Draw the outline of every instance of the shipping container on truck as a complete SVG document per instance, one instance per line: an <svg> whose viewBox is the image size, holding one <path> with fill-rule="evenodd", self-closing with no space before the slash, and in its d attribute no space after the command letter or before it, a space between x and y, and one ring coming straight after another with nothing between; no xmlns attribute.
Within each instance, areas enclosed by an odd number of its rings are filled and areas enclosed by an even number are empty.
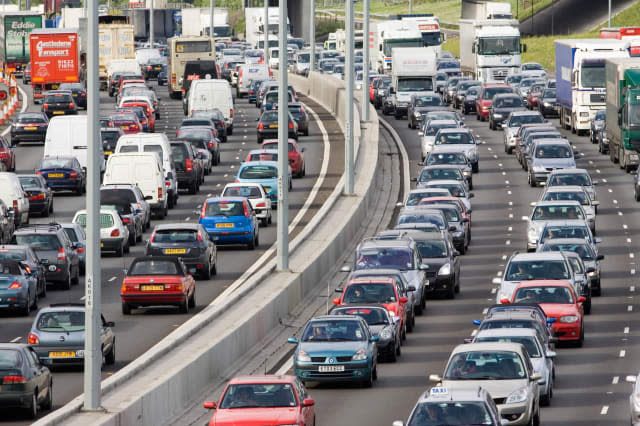
<svg viewBox="0 0 640 426"><path fill-rule="evenodd" d="M79 56L79 39L77 30L48 28L33 30L30 35L31 71L31 84L33 91L33 98L35 103L39 103L43 100L45 91L57 89L60 84L78 82L80 65Z"/></svg>
<svg viewBox="0 0 640 426"><path fill-rule="evenodd" d="M6 72L13 72L20 75L29 62L29 34L35 29L43 28L44 24L44 14L39 12L22 11L18 12L0 12L0 68L4 68Z"/></svg>
<svg viewBox="0 0 640 426"><path fill-rule="evenodd" d="M630 41L629 52L631 57L640 57L640 26L636 26L634 27L618 27L600 28L600 38L605 39L613 39Z"/></svg>
<svg viewBox="0 0 640 426"><path fill-rule="evenodd" d="M182 16L182 11L179 9L166 9L154 8L154 41L160 42L174 36L181 34L182 30L181 26L182 18L177 18ZM121 12L129 18L129 22L134 25L135 30L134 35L136 40L146 41L149 37L150 25L150 10L145 8L135 8L131 9L125 9Z"/></svg>
<svg viewBox="0 0 640 426"><path fill-rule="evenodd" d="M99 24L99 72L100 86L101 90L106 90L109 64L112 60L121 59L135 59L134 34L134 26L130 24Z"/></svg>

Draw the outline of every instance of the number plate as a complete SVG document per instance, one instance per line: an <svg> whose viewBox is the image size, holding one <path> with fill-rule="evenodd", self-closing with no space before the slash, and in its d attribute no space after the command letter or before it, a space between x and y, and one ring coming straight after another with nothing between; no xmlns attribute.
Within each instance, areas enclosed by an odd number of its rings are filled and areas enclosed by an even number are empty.
<svg viewBox="0 0 640 426"><path fill-rule="evenodd" d="M160 71L158 70L162 70L162 68L160 67L156 67L153 69Z"/></svg>
<svg viewBox="0 0 640 426"><path fill-rule="evenodd" d="M52 358L69 358L76 357L76 355L75 351L59 351L55 352L49 352L49 357Z"/></svg>
<svg viewBox="0 0 640 426"><path fill-rule="evenodd" d="M164 252L166 254L184 254L186 253L186 249L182 248L183 249L165 249Z"/></svg>
<svg viewBox="0 0 640 426"><path fill-rule="evenodd" d="M60 115L64 114L64 111L53 111L53 114L56 115Z"/></svg>
<svg viewBox="0 0 640 426"><path fill-rule="evenodd" d="M37 127L33 126L28 126L23 129L27 130L37 130Z"/></svg>
<svg viewBox="0 0 640 426"><path fill-rule="evenodd" d="M343 372L344 370L344 365L322 365L318 367L318 371L321 372Z"/></svg>
<svg viewBox="0 0 640 426"><path fill-rule="evenodd" d="M234 224L232 223L217 223L216 226L216 228L233 228L234 226Z"/></svg>
<svg viewBox="0 0 640 426"><path fill-rule="evenodd" d="M278 128L278 124L271 124L270 123L269 128Z"/></svg>
<svg viewBox="0 0 640 426"><path fill-rule="evenodd" d="M53 178L65 177L63 173L50 173L49 172L48 177Z"/></svg>
<svg viewBox="0 0 640 426"><path fill-rule="evenodd" d="M124 130L128 130L129 128L129 126L122 126L121 128Z"/></svg>
<svg viewBox="0 0 640 426"><path fill-rule="evenodd" d="M163 291L164 289L164 285L162 284L158 285L141 285L140 288L143 291Z"/></svg>
<svg viewBox="0 0 640 426"><path fill-rule="evenodd" d="M113 151L105 151L104 153L105 155L109 155L113 154Z"/></svg>
<svg viewBox="0 0 640 426"><path fill-rule="evenodd" d="M100 245L102 249L104 247L104 243L102 243Z"/></svg>

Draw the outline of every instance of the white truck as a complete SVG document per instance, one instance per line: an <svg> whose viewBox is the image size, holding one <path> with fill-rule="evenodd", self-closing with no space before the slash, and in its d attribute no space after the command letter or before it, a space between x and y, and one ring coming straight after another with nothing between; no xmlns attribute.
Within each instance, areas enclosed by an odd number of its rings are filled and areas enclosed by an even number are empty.
<svg viewBox="0 0 640 426"><path fill-rule="evenodd" d="M101 90L107 89L108 70L113 60L128 59L135 59L134 34L134 26L130 24L99 24L99 77Z"/></svg>
<svg viewBox="0 0 640 426"><path fill-rule="evenodd" d="M519 21L509 19L471 20L461 19L459 23L460 27L460 56L461 70L463 74L484 82L503 82L507 76L517 73L521 64L521 51L526 51L526 45L520 45Z"/></svg>
<svg viewBox="0 0 640 426"><path fill-rule="evenodd" d="M258 37L264 34L264 7L247 7L245 10L245 40L253 46L258 48ZM270 35L272 34L277 36L279 25L279 11L278 7L268 7L268 26L267 30ZM290 35L290 22L287 17L287 34ZM271 36L269 36L269 40L271 40Z"/></svg>
<svg viewBox="0 0 640 426"><path fill-rule="evenodd" d="M209 34L210 14L209 8L184 8L182 11L182 22L184 23L182 29L182 35L195 35L197 36ZM214 14L215 37L216 41L231 40L232 31L229 22L229 13L227 8L216 8Z"/></svg>
<svg viewBox="0 0 640 426"><path fill-rule="evenodd" d="M417 92L430 92L435 90L435 85L437 69L437 56L434 50L428 47L395 47L392 52L392 75L390 92L392 96L392 101L395 117L400 118L406 114L411 97L411 95Z"/></svg>
<svg viewBox="0 0 640 426"><path fill-rule="evenodd" d="M389 20L390 21L376 22L372 23L373 40L370 41L370 47L372 50L370 56L370 62L371 68L382 74L390 74L392 63L392 49L404 47L424 47L422 36L415 21Z"/></svg>
<svg viewBox="0 0 640 426"><path fill-rule="evenodd" d="M463 19L485 20L492 19L514 19L511 10L511 4L508 2L496 2L480 0L466 0L462 2L461 17Z"/></svg>
<svg viewBox="0 0 640 426"><path fill-rule="evenodd" d="M401 16L401 21L412 21L417 23L418 28L422 35L423 43L425 47L431 47L435 50L438 57L440 56L442 49L441 45L446 41L445 35L441 32L439 18L435 16Z"/></svg>
<svg viewBox="0 0 640 426"><path fill-rule="evenodd" d="M65 7L61 9L61 18L59 22L59 28L71 29L72 28L80 28L79 20L85 17L85 8L73 8Z"/></svg>

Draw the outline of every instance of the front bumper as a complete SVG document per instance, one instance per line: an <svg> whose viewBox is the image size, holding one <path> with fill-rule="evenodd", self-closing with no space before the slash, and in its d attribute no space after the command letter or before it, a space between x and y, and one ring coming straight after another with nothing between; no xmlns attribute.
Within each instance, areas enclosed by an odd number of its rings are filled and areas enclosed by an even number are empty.
<svg viewBox="0 0 640 426"><path fill-rule="evenodd" d="M450 274L451 275L435 275L433 276L429 275L429 284L426 286L424 288L427 295L438 293L447 293L451 291L455 284L454 281L454 276Z"/></svg>
<svg viewBox="0 0 640 426"><path fill-rule="evenodd" d="M522 403L510 404L501 404L497 405L500 415L503 418L509 420L509 425L525 425L529 424L530 419L533 414L528 400Z"/></svg>
<svg viewBox="0 0 640 426"><path fill-rule="evenodd" d="M366 361L358 362L339 363L331 364L337 366L344 365L344 371L336 372L319 372L319 367L327 364L313 363L300 363L296 361L294 364L294 370L295 374L300 380L307 381L317 381L321 382L332 381L359 381L368 378L370 373L370 369L369 365Z"/></svg>
<svg viewBox="0 0 640 426"><path fill-rule="evenodd" d="M571 323L560 323L558 318L555 323L553 323L553 328L556 335L559 341L574 341L579 340L580 336L581 322Z"/></svg>

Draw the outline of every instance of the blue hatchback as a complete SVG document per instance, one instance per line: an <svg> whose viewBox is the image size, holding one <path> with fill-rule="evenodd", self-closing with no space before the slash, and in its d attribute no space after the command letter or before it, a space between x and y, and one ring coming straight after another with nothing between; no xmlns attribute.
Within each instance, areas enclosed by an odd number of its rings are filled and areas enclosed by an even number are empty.
<svg viewBox="0 0 640 426"><path fill-rule="evenodd" d="M288 342L298 344L294 354L294 373L302 382L315 381L354 381L361 382L366 386L371 386L373 381L377 379L377 362L378 352L376 344L378 337L372 335L365 320L357 316L343 315L345 316L322 316L311 319L305 327L300 339L289 338Z"/></svg>
<svg viewBox="0 0 640 426"><path fill-rule="evenodd" d="M80 195L85 192L85 174L79 162L75 157L69 156L49 156L41 159L36 169L36 174L43 176L49 188L53 190L71 190Z"/></svg>
<svg viewBox="0 0 640 426"><path fill-rule="evenodd" d="M206 200L201 209L199 223L203 225L210 237L217 245L228 244L246 244L248 249L253 250L259 243L259 231L258 220L254 211L251 206L250 202L244 197L213 197Z"/></svg>
<svg viewBox="0 0 640 426"><path fill-rule="evenodd" d="M264 188L272 202L277 202L278 196L278 165L277 161L252 161L244 163L239 167L235 182L240 183L248 182L261 184ZM291 189L291 182L290 169L288 181L289 189Z"/></svg>

